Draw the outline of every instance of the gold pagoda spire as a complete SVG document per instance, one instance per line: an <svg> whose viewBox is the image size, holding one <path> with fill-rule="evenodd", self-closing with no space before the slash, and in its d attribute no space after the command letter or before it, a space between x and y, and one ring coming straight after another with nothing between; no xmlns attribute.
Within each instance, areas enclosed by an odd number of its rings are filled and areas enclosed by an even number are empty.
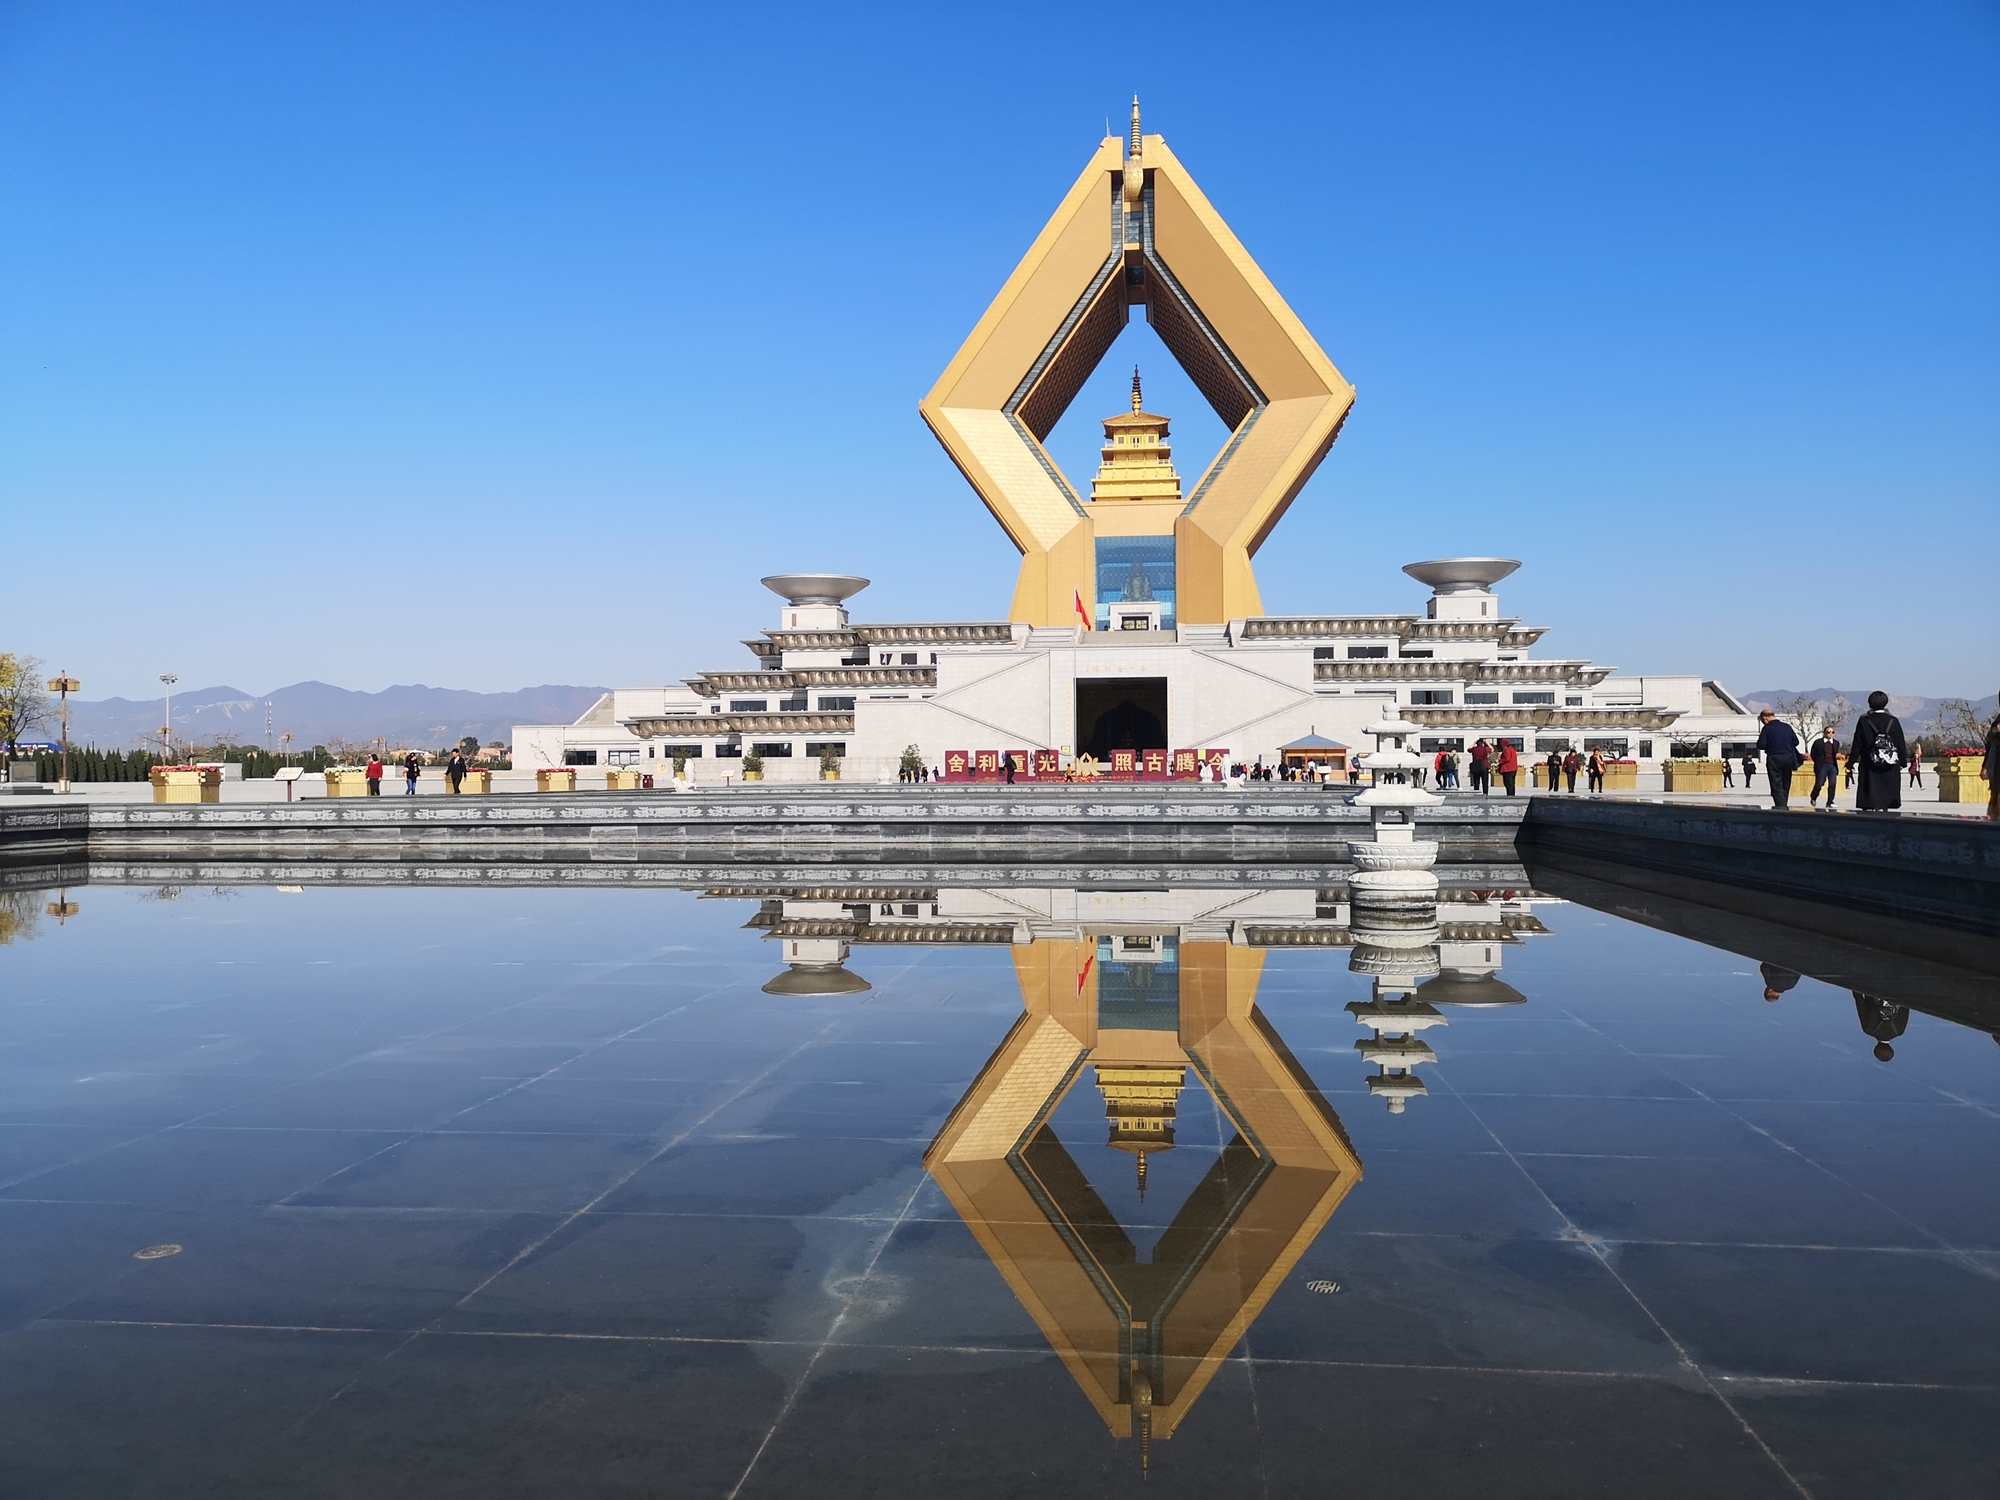
<svg viewBox="0 0 2000 1500"><path fill-rule="evenodd" d="M1140 371L1135 365L1129 411L1103 420L1105 442L1101 450L1103 460L1092 484L1091 500L1154 501L1177 505L1181 502L1180 480L1171 460L1169 419L1143 411Z"/></svg>

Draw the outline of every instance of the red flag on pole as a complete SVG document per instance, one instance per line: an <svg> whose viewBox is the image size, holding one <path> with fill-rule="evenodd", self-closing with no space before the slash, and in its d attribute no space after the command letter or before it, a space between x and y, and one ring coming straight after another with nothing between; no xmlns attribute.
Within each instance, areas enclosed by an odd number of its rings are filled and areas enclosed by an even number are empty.
<svg viewBox="0 0 2000 1500"><path fill-rule="evenodd" d="M1080 590L1073 590L1074 602L1074 610L1083 628L1087 630L1094 629L1093 617L1087 609L1081 597Z"/></svg>

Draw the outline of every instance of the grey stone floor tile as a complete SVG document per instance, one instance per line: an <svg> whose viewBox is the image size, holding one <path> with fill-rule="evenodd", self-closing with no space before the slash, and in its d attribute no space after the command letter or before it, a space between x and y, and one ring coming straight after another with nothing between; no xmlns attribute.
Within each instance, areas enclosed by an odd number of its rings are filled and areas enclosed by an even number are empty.
<svg viewBox="0 0 2000 1500"><path fill-rule="evenodd" d="M1615 1253L1620 1274L1703 1368L1722 1374L1786 1379L2000 1385L2000 1282L1945 1254L1639 1245L1623 1245Z"/></svg>
<svg viewBox="0 0 2000 1500"><path fill-rule="evenodd" d="M1730 1400L1817 1500L1878 1500L1886 1496L1921 1495L1930 1500L1991 1500L2000 1487L2000 1390L1778 1387L1744 1382L1728 1386Z"/></svg>

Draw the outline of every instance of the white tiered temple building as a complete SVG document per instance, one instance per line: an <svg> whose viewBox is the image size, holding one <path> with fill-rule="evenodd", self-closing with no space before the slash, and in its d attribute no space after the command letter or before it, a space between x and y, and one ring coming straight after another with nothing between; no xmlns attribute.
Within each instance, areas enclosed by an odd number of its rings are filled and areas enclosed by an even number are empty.
<svg viewBox="0 0 2000 1500"><path fill-rule="evenodd" d="M1348 747L1367 749L1361 726L1391 708L1422 728L1414 748L1426 752L1510 739L1526 758L1573 747L1638 761L1642 772L1674 754L1715 756L1754 740L1756 721L1719 683L1699 676L1622 676L1587 659L1533 654L1543 631L1506 615L1494 587L1517 563L1476 557L1412 564L1404 570L1433 591L1421 614L1255 617L1217 625L1174 625L1166 589L1125 585L1103 602L1103 621L1056 628L1005 622L869 624L852 618L847 602L868 584L856 576L788 574L762 580L784 600L775 627L748 643L755 665L703 673L676 687L615 689L571 725L517 725L512 749L516 766L629 766L667 772L678 755L696 785L739 780L746 751L761 757L766 782L819 780L821 752L831 746L845 780L892 781L907 746L948 779L995 779L1010 755L1024 780L1068 769L1085 754L1107 776L1131 750L1133 777L1159 780L1175 771L1174 751L1275 766L1288 746L1313 745L1312 757L1343 769Z"/></svg>

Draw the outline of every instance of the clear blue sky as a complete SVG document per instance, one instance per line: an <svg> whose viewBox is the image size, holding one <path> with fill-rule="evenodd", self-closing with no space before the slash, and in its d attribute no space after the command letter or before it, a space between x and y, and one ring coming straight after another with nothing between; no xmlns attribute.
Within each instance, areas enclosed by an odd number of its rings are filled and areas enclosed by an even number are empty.
<svg viewBox="0 0 2000 1500"><path fill-rule="evenodd" d="M477 4L4 4L0 27L0 649L26 649L86 680L86 696L155 694L158 671L255 692L311 677L361 689L408 681L492 690L543 682L655 683L750 660L737 641L776 619L761 573L810 567L866 573L865 618L1000 618L1017 559L916 416L921 397L1132 93L1361 395L1344 436L1256 564L1271 613L1421 608L1402 562L1463 552L1523 558L1505 605L1551 631L1543 649L1650 671L1703 671L1740 688L1825 684L1984 695L2000 684L1993 569L2000 538L2000 9L1991 3L1170 6L1111 8ZM1150 371L1148 407L1173 415L1183 474L1203 468L1220 428L1137 323L1052 439L1059 461L1087 480L1099 418L1119 410L1133 359Z"/></svg>

